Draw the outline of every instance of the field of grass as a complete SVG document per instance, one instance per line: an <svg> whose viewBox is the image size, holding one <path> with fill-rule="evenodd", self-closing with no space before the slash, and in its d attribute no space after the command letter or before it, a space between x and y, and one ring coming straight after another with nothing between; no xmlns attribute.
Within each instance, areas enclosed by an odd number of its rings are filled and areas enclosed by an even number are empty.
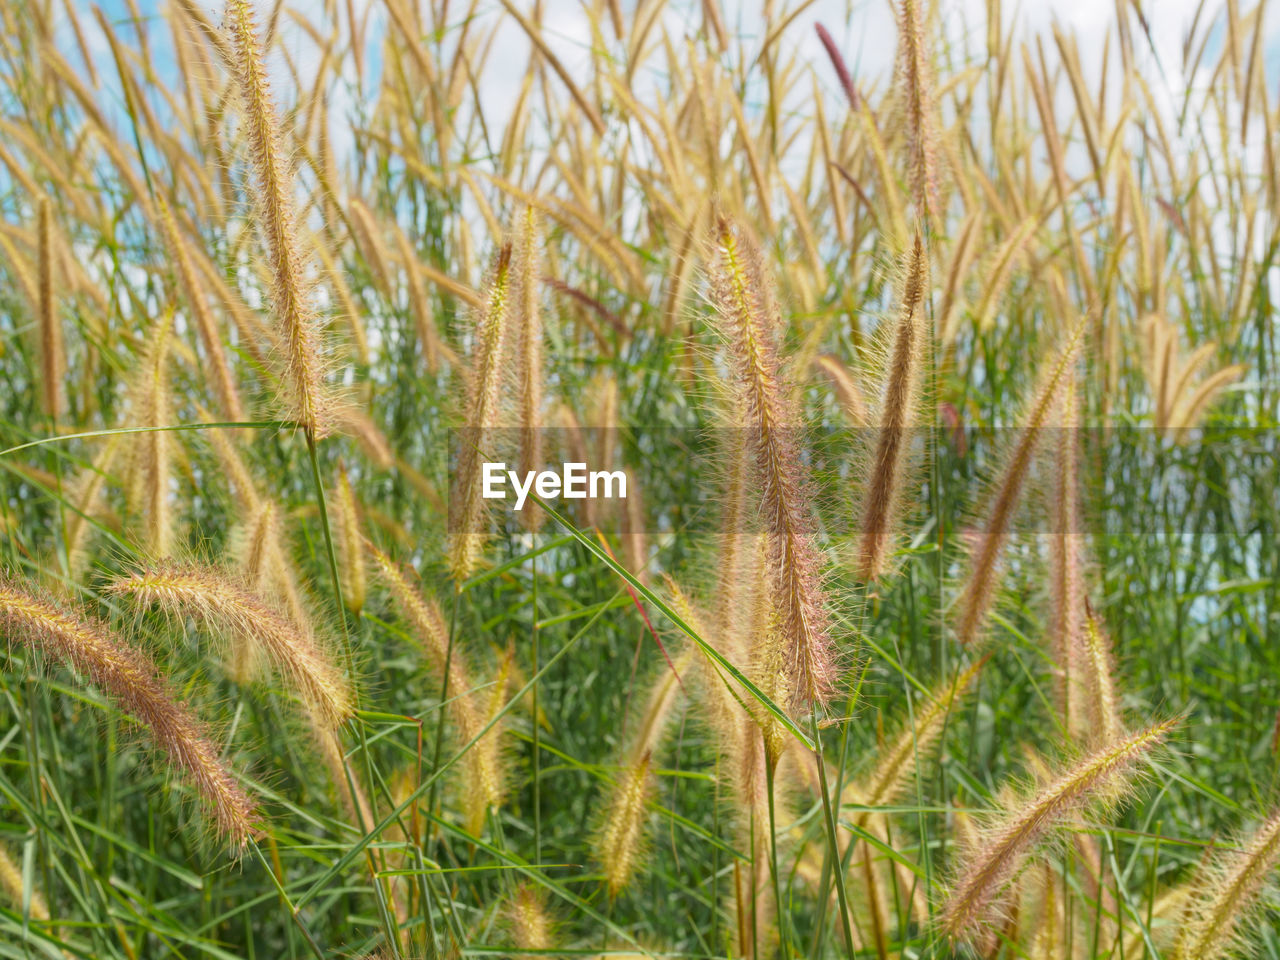
<svg viewBox="0 0 1280 960"><path fill-rule="evenodd" d="M923 0L852 6L785 0L259 0L0 0L0 958L678 957L683 958L1280 958L1271 887L1280 857L1280 343L1271 294L1280 242L1278 33L1264 2L1118 0L1105 30L1049 26L1033 11ZM486 462L520 473L574 462L627 475L627 497L569 500L537 487L523 509L483 496Z"/></svg>

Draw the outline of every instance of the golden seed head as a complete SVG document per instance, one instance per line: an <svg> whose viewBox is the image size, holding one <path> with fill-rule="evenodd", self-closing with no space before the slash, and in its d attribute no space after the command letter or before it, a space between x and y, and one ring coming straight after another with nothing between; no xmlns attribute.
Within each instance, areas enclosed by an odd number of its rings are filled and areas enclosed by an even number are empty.
<svg viewBox="0 0 1280 960"><path fill-rule="evenodd" d="M1039 842L1090 803L1115 803L1127 790L1141 761L1162 744L1178 720L1174 718L1095 749L1039 789L1033 796L1016 805L995 827L986 832L978 846L968 852L941 911L938 924L948 937L972 943L984 936L1008 899L1010 884Z"/></svg>
<svg viewBox="0 0 1280 960"><path fill-rule="evenodd" d="M904 259L904 277L899 308L894 327L873 456L863 499L859 564L859 573L864 581L876 581L886 572L900 501L918 395L921 360L925 338L924 295L928 282L928 264L921 235L917 230L911 251Z"/></svg>
<svg viewBox="0 0 1280 960"><path fill-rule="evenodd" d="M505 349L510 318L512 243L503 242L496 253L486 288L483 310L479 313L466 396L466 426L461 439L455 495L455 530L450 539L449 566L455 580L461 581L472 575L478 567L487 535L482 531L487 521L486 501L482 497L480 474L483 457L479 447L491 444L490 430L499 425L501 390L505 375Z"/></svg>
<svg viewBox="0 0 1280 960"><path fill-rule="evenodd" d="M292 419L312 435L322 436L329 431L319 319L306 287L306 266L298 236L293 191L293 173L284 152L252 3L247 0L226 0L225 17L234 56L235 76L243 104L243 122L257 181L260 226L266 238L273 310L284 352Z"/></svg>
<svg viewBox="0 0 1280 960"><path fill-rule="evenodd" d="M84 675L141 723L173 764L191 779L232 848L239 851L254 830L259 817L256 805L241 788L210 735L160 677L157 667L140 651L113 635L105 624L61 608L11 580L0 578L0 620L9 636Z"/></svg>
<svg viewBox="0 0 1280 960"><path fill-rule="evenodd" d="M801 427L792 389L784 382L778 342L782 331L782 321L765 276L758 248L723 215L715 226L711 294L729 351L747 436L747 446L754 462L754 479L760 486L761 511L769 552L768 568L774 605L779 619L778 639L788 650L781 668L787 673L788 704L799 709L828 699L834 689L835 673L833 648L821 584L821 553L811 529L809 483L796 439Z"/></svg>
<svg viewBox="0 0 1280 960"><path fill-rule="evenodd" d="M112 582L108 588L111 593L131 596L143 603L155 603L170 613L196 616L234 641L258 648L322 723L333 728L351 716L353 705L348 683L306 624L294 622L234 577L214 568L192 564L164 563L137 570Z"/></svg>
<svg viewBox="0 0 1280 960"><path fill-rule="evenodd" d="M612 792L605 819L595 845L596 856L603 868L606 890L611 900L626 888L639 870L643 858L645 843L644 831L651 788L651 754L647 752L623 770Z"/></svg>

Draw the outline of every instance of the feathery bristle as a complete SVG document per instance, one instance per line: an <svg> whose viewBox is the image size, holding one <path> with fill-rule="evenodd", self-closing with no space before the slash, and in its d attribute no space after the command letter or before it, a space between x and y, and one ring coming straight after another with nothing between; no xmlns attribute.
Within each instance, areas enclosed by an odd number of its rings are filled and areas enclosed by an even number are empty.
<svg viewBox="0 0 1280 960"><path fill-rule="evenodd" d="M504 353L510 314L512 244L506 241L497 251L486 288L484 307L478 318L465 410L467 420L458 457L458 476L455 501L457 510L449 552L449 566L454 579L460 582L475 572L487 537L482 530L486 520L486 501L481 497L480 471L483 452L476 448L491 441L486 433L498 424L500 390L504 375Z"/></svg>
<svg viewBox="0 0 1280 960"><path fill-rule="evenodd" d="M725 428L728 467L723 490L719 539L720 549L717 567L716 605L714 625L722 653L736 664L743 658L744 646L740 630L744 612L741 600L747 593L743 569L744 547L753 541L746 529L746 518L751 514L747 500L752 468L752 455L747 442L747 431L737 425Z"/></svg>
<svg viewBox="0 0 1280 960"><path fill-rule="evenodd" d="M698 656L699 665L698 680L700 696L693 701L702 705L717 736L722 750L727 741L735 734L737 723L743 712L735 695L715 663L709 656ZM721 652L733 664L740 659L737 652L726 648L723 640L709 631L707 620L685 591L668 575L664 574L664 582L671 597L672 607L693 631Z"/></svg>
<svg viewBox="0 0 1280 960"><path fill-rule="evenodd" d="M4 846L0 844L0 889L3 889L18 912L26 908L31 918L38 921L47 921L49 917L48 909L43 897L38 890L29 888L24 884L22 871L13 860Z"/></svg>
<svg viewBox="0 0 1280 960"><path fill-rule="evenodd" d="M88 567L90 556L87 547L94 527L90 520L103 506L103 487L123 445L122 435L115 435L107 438L101 450L78 478L69 494L69 500L74 506L74 510L68 513L66 520L66 538L68 562L72 579L77 581L81 573Z"/></svg>
<svg viewBox="0 0 1280 960"><path fill-rule="evenodd" d="M595 855L603 868L606 890L611 900L626 888L638 870L643 856L645 822L651 790L651 754L647 752L625 768L612 795L612 799L595 845Z"/></svg>
<svg viewBox="0 0 1280 960"><path fill-rule="evenodd" d="M543 323L538 293L541 270L540 225L536 208L528 206L523 214L515 255L516 319L517 423L520 430L520 470L524 472L542 470L544 459L542 421L544 384ZM545 516L535 505L526 508L524 512L526 523L530 530L537 532Z"/></svg>
<svg viewBox="0 0 1280 960"><path fill-rule="evenodd" d="M274 501L263 499L250 515L245 525L233 531L230 551L238 570L254 593L279 603L292 621L299 623L309 623L310 616L291 560L278 506Z"/></svg>
<svg viewBox="0 0 1280 960"><path fill-rule="evenodd" d="M543 953L550 951L554 943L554 925L549 914L544 893L538 888L527 882L523 882L518 885L505 910L513 945L517 951L535 951Z"/></svg>
<svg viewBox="0 0 1280 960"><path fill-rule="evenodd" d="M389 589L402 615L412 626L415 639L427 657L434 671L441 675L445 672L446 659L450 656L449 628L436 600L424 597L410 582L404 571L391 558L371 544L367 544L367 548L383 581ZM455 647L452 651L453 662L449 669L452 684L460 678L465 682L465 670L459 661L460 651Z"/></svg>
<svg viewBox="0 0 1280 960"><path fill-rule="evenodd" d="M757 537L753 542L749 580L756 585L748 596L750 611L748 619L753 638L746 653L748 675L760 691L776 704L792 703L796 671L788 657L789 651L768 575L768 564L772 561L766 537ZM762 709L752 708L751 717L762 735L769 759L776 763L790 742L790 736L776 716ZM755 726L747 722L748 735L754 735Z"/></svg>
<svg viewBox="0 0 1280 960"><path fill-rule="evenodd" d="M445 705L461 745L466 745L479 736L462 757L462 797L467 829L476 837L480 834L488 810L500 808L506 793L505 763L502 748L502 723L497 723L481 734L503 705L500 698L505 691L505 681L495 685L494 696L500 699L485 704L481 691L474 689L471 668L458 644L450 644L449 628L437 603L425 597L409 581L402 569L383 552L369 543L367 548L383 581L389 589L402 615L412 627L414 636L435 672L444 678L447 664L448 687L444 692Z"/></svg>
<svg viewBox="0 0 1280 960"><path fill-rule="evenodd" d="M354 771L349 772L341 742L335 730L327 726L308 711L308 720L316 747L337 791L342 805L351 822L362 829L366 829L376 823L365 792L355 778Z"/></svg>
<svg viewBox="0 0 1280 960"><path fill-rule="evenodd" d="M970 562L970 570L959 601L955 633L962 644L970 644L980 637L991 609L998 586L1003 549L1035 454L1039 447L1041 432L1060 393L1063 382L1072 376L1086 324L1081 319L1071 330L1057 357L1051 362L1036 389L1016 440L1006 458L993 494L992 504L977 538L977 544Z"/></svg>
<svg viewBox="0 0 1280 960"><path fill-rule="evenodd" d="M761 490L763 520L769 546L769 570L781 641L788 648L782 668L789 674L790 704L797 708L826 702L834 688L835 670L821 581L821 554L812 532L807 529L809 504L808 482L797 445L799 422L789 387L782 380L778 342L782 322L769 291L757 249L723 216L717 223L715 240L717 259L712 275L712 294L731 355L745 413L748 440Z"/></svg>
<svg viewBox="0 0 1280 960"><path fill-rule="evenodd" d="M335 429L354 437L369 460L383 470L389 470L396 460L396 456L387 438L370 416L364 411L350 404L334 405L332 416Z"/></svg>
<svg viewBox="0 0 1280 960"><path fill-rule="evenodd" d="M914 420L925 326L921 303L928 283L928 266L921 235L917 231L911 252L904 265L904 280L880 411L875 448L863 500L859 573L863 580L869 582L880 579L886 571L909 446L909 432Z"/></svg>
<svg viewBox="0 0 1280 960"><path fill-rule="evenodd" d="M174 766L188 774L232 848L239 850L252 833L259 815L255 804L239 785L204 728L161 680L156 667L141 651L118 640L104 624L64 610L7 579L0 579L0 619L7 635L85 675L149 730L154 740Z"/></svg>
<svg viewBox="0 0 1280 960"><path fill-rule="evenodd" d="M253 513L258 509L259 499L257 488L241 455L236 442L237 431L214 428L204 431L204 436L208 439L226 480L230 482L233 496L238 507L245 513ZM199 406L200 419L207 424L214 420L208 411Z"/></svg>
<svg viewBox="0 0 1280 960"><path fill-rule="evenodd" d="M1027 857L1044 837L1093 801L1114 801L1125 791L1139 762L1161 744L1178 720L1174 718L1100 748L1079 760L1006 816L996 828L986 833L978 847L968 852L958 878L942 908L939 922L943 932L956 940L972 942L980 937L1006 902L1009 885L1025 863Z"/></svg>
<svg viewBox="0 0 1280 960"><path fill-rule="evenodd" d="M251 0L227 0L225 15L234 56L236 79L243 103L243 121L257 180L260 225L267 241L273 311L279 326L281 344L286 354L286 372L290 387L292 419L313 436L323 436L327 431L323 362L319 319L305 289L306 268L297 233L293 191L293 173L284 152Z"/></svg>
<svg viewBox="0 0 1280 960"><path fill-rule="evenodd" d="M1280 861L1280 810L1276 810L1255 831L1241 848L1218 854L1202 872L1198 885L1200 892L1189 909L1190 918L1184 929L1175 954L1178 960L1220 960L1237 955L1244 932L1242 927L1246 919L1256 910L1269 876Z"/></svg>
<svg viewBox="0 0 1280 960"><path fill-rule="evenodd" d="M637 852L644 838L636 832L643 812L632 809L635 798L632 792L640 788L634 778L647 779L648 767L663 738L677 695L681 689L681 677L693 665L694 649L686 649L669 668L664 662L661 672L650 689L645 708L627 751L628 766L622 778L616 782L609 796L597 853L599 861L605 865L610 897L615 897L630 880L638 866ZM633 847L630 853L620 848L627 845Z"/></svg>
<svg viewBox="0 0 1280 960"><path fill-rule="evenodd" d="M1079 701L1084 650L1083 626L1085 601L1084 591L1082 519L1079 504L1078 447L1075 381L1069 377L1062 384L1051 509L1053 530L1050 535L1050 599L1049 646L1057 674L1055 686L1059 711L1070 735L1080 737L1088 716ZM1101 742L1111 742L1115 736L1105 736Z"/></svg>
<svg viewBox="0 0 1280 960"><path fill-rule="evenodd" d="M130 389L130 420L132 426L154 428L141 433L132 449L136 507L143 514L145 525L145 547L152 557L163 558L172 552L174 534L170 494L172 433L156 428L172 426L171 397L168 360L173 318L170 313L158 320Z"/></svg>
<svg viewBox="0 0 1280 960"><path fill-rule="evenodd" d="M1014 229L989 258L982 295L974 311L978 329L985 329L992 323L1024 246L1033 235L1038 224L1036 218L1028 217Z"/></svg>
<svg viewBox="0 0 1280 960"><path fill-rule="evenodd" d="M911 180L912 197L918 215L939 224L944 214L940 193L940 158L938 152L938 121L934 96L933 66L927 40L922 0L900 0L897 15L899 41L897 57L898 80L906 114L907 165Z"/></svg>
<svg viewBox="0 0 1280 960"><path fill-rule="evenodd" d="M1091 735L1097 743L1114 742L1122 733L1119 700L1115 687L1113 658L1111 646L1098 616L1086 605L1080 672L1083 676L1080 685L1086 698L1086 716L1089 722Z"/></svg>
<svg viewBox="0 0 1280 960"><path fill-rule="evenodd" d="M133 596L142 603L156 603L170 613L195 615L215 629L226 632L233 641L259 646L278 672L285 677L320 722L332 728L350 717L353 707L348 683L304 623L295 623L232 577L212 568L191 564L168 563L143 568L114 580L107 589L110 593Z"/></svg>
<svg viewBox="0 0 1280 960"><path fill-rule="evenodd" d="M866 782L853 790L860 803L869 806L884 806L899 799L915 774L918 764L927 757L940 736L951 710L967 691L986 662L982 657L954 679L931 692L926 703L916 707L913 724L906 727L891 745L880 753L880 758Z"/></svg>
<svg viewBox="0 0 1280 960"><path fill-rule="evenodd" d="M38 234L38 319L41 339L40 343L43 413L52 420L56 420L63 414L65 358L62 329L54 292L54 276L52 206L48 197L41 195L38 202L37 230Z"/></svg>
<svg viewBox="0 0 1280 960"><path fill-rule="evenodd" d="M871 423L871 417L855 376L844 363L832 354L820 354L813 359L813 367L827 377L833 386L841 408L848 419L849 425L855 428L862 428Z"/></svg>

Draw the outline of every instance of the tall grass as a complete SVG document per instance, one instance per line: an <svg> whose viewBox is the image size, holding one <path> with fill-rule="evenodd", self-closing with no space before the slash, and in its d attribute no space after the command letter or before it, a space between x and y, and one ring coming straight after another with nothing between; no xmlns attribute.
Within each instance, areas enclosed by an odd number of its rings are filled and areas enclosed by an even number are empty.
<svg viewBox="0 0 1280 960"><path fill-rule="evenodd" d="M1277 228L1274 32L1263 4L1201 4L1192 14L1128 3L1087 37L988 1L984 22L917 0L819 22L818 4L448 2L107 4L0 0L0 378L0 631L0 953L5 956L362 957L563 956L1005 958L1211 957L1280 951L1267 895L1277 857L1276 779L1280 771L1276 325L1272 304ZM485 461L526 472L571 461L628 473L626 503L533 494L522 514L484 496Z"/></svg>

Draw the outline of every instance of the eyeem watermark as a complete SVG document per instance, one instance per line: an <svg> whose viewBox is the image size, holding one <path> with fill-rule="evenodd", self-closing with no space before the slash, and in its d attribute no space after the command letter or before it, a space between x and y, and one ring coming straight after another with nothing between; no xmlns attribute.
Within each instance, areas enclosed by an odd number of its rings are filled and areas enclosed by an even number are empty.
<svg viewBox="0 0 1280 960"><path fill-rule="evenodd" d="M508 470L505 462L485 462L482 467L482 495L484 499L506 500L508 481L515 495L514 510L521 512L532 489L541 500L561 499L627 499L627 476L625 471L588 471L585 462L563 462L560 470L526 471L522 478L518 471Z"/></svg>

